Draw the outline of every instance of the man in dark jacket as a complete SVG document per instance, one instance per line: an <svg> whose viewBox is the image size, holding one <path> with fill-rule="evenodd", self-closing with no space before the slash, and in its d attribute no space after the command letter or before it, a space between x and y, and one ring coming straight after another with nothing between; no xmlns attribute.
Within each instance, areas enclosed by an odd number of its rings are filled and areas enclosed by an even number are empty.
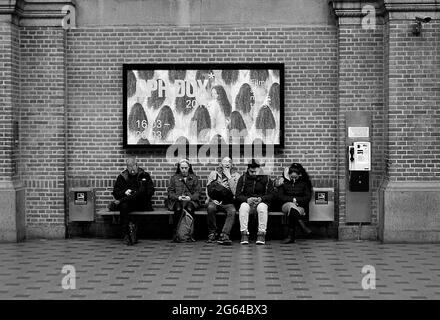
<svg viewBox="0 0 440 320"><path fill-rule="evenodd" d="M241 244L248 244L249 242L248 222L250 213L257 212L258 214L258 231L256 244L265 244L265 239L268 216L268 208L273 198L273 184L268 175L258 175L260 165L256 160L252 159L248 166L247 172L239 178L236 191L236 199L239 205L239 214L241 237Z"/></svg>
<svg viewBox="0 0 440 320"><path fill-rule="evenodd" d="M114 184L113 195L115 199L119 201L120 218L121 222L123 237L124 241L127 245L131 245L137 242L136 235L136 226L133 222L129 213L135 211L153 211L151 200L155 190L152 179L148 173L138 166L135 158L128 158L126 164L127 164L127 168L119 174Z"/></svg>

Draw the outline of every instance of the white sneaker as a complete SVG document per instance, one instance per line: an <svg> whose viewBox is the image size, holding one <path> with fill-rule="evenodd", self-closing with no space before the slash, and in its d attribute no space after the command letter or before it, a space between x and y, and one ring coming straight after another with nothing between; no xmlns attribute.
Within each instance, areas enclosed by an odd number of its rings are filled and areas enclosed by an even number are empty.
<svg viewBox="0 0 440 320"><path fill-rule="evenodd" d="M265 243L265 233L261 232L258 232L257 237L256 244L264 245Z"/></svg>
<svg viewBox="0 0 440 320"><path fill-rule="evenodd" d="M244 244L249 244L249 237L248 233L246 233L245 231L241 233L241 242L239 243Z"/></svg>

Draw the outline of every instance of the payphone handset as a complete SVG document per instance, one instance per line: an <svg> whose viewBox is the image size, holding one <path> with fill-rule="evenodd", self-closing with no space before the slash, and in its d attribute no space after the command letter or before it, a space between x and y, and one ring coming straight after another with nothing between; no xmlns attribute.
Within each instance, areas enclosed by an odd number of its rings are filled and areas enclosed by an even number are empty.
<svg viewBox="0 0 440 320"><path fill-rule="evenodd" d="M354 142L352 146L349 146L348 152L348 156L349 170L352 171L371 171L371 146L370 142Z"/></svg>

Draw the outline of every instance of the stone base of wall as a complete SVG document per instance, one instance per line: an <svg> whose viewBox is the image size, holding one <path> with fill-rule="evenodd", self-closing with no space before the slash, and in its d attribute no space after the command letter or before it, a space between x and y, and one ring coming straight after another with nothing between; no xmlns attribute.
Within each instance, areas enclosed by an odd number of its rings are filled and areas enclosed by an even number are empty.
<svg viewBox="0 0 440 320"><path fill-rule="evenodd" d="M376 241L378 238L377 230L377 226L373 225L362 225L360 229L358 225L342 225L344 226L339 226L338 231L338 240L367 240Z"/></svg>
<svg viewBox="0 0 440 320"><path fill-rule="evenodd" d="M25 236L25 190L22 184L17 182L0 182L0 242L18 242L24 240Z"/></svg>
<svg viewBox="0 0 440 320"><path fill-rule="evenodd" d="M389 182L382 185L380 199L381 199L380 214L380 232L379 237L382 242L413 242L440 243L440 183L428 182Z"/></svg>
<svg viewBox="0 0 440 320"><path fill-rule="evenodd" d="M26 239L65 239L65 224L28 224L26 227Z"/></svg>

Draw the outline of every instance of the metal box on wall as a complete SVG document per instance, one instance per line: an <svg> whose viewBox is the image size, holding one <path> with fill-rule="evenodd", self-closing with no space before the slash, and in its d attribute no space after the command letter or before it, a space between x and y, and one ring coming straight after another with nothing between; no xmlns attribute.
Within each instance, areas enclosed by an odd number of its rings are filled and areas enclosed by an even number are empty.
<svg viewBox="0 0 440 320"><path fill-rule="evenodd" d="M320 187L314 187L313 189L312 196L311 200L309 204L309 221L334 221L334 188Z"/></svg>
<svg viewBox="0 0 440 320"><path fill-rule="evenodd" d="M84 221L94 221L95 207L95 190L92 188L71 188L69 191L68 201L69 205L69 222Z"/></svg>

